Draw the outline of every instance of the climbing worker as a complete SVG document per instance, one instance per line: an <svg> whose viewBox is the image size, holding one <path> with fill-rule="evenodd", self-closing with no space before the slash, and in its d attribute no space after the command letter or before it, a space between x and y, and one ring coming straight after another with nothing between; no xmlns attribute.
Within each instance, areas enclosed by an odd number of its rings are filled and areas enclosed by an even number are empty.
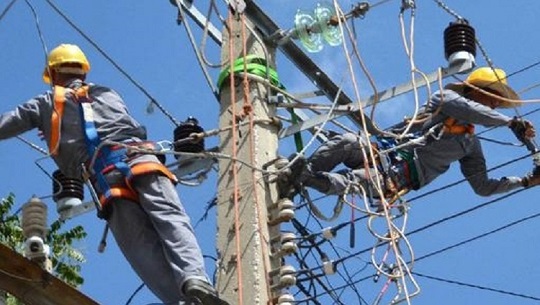
<svg viewBox="0 0 540 305"><path fill-rule="evenodd" d="M292 174L291 181L299 181L301 185L311 187L325 194L341 194L355 186L373 194L377 176L371 164L377 164L382 196L387 198L423 187L448 170L452 162L458 161L462 173L477 195L484 196L510 191L520 187L529 187L540 184L540 175L529 174L522 178L516 177L505 177L498 179L488 177L485 160L480 141L474 134L474 124L482 125L487 127L504 125L508 126L520 141L531 141L535 136L535 129L529 121L509 117L494 110L496 108L511 108L520 105L519 96L507 83L505 71L482 66L473 71L464 82L448 84L445 89L434 93L421 112L425 118L411 125L406 122L395 126L393 132L404 131L403 126L409 126L409 133L418 133L423 136L404 143L391 137L381 136L373 143L362 131L358 134L348 133L335 135L323 144L306 160L299 155L291 167ZM332 172L340 163L350 168ZM368 144L375 150L375 157L370 157ZM295 190L283 194L295 195L299 185Z"/></svg>
<svg viewBox="0 0 540 305"><path fill-rule="evenodd" d="M52 85L52 89L25 102L12 111L0 115L0 139L11 138L36 127L43 135L49 147L49 152L62 173L67 177L90 179L100 203L99 216L105 219L126 259L151 291L165 304L185 304L222 305L229 304L219 298L206 273L202 254L189 219L175 189L176 178L147 148L153 143L146 140L146 130L130 115L124 102L118 93L107 87L85 82L90 66L86 56L76 44L60 44L49 53L43 75L44 82ZM115 145L107 145L108 141L114 141Z"/></svg>

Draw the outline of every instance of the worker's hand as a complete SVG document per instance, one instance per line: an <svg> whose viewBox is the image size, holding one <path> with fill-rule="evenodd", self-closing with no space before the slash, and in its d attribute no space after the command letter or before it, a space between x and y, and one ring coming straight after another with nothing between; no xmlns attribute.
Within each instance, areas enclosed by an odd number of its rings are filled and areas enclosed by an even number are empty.
<svg viewBox="0 0 540 305"><path fill-rule="evenodd" d="M536 175L531 173L526 176L522 178L522 185L525 187L530 187L535 186L540 184L540 175Z"/></svg>
<svg viewBox="0 0 540 305"><path fill-rule="evenodd" d="M518 140L522 142L529 140L534 138L536 134L535 129L533 125L530 121L523 119L515 117L509 122L509 127L513 132Z"/></svg>

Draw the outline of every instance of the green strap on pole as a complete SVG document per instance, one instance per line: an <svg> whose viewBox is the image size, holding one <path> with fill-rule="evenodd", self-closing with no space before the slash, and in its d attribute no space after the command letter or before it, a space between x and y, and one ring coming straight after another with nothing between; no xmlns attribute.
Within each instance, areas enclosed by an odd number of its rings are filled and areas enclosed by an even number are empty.
<svg viewBox="0 0 540 305"><path fill-rule="evenodd" d="M265 59L254 55L248 55L248 56L236 59L233 63L232 69L234 74L246 72L266 79L268 77L270 83L275 86L285 90L285 86L279 81L277 71L267 66L267 63ZM217 85L220 91L224 82L230 75L230 67L221 71L217 81ZM296 133L294 136L295 144L297 151L301 151L303 148L303 141L300 133ZM288 110L291 115L291 121L295 124L300 121L293 108Z"/></svg>
<svg viewBox="0 0 540 305"><path fill-rule="evenodd" d="M248 55L248 56L236 59L233 64L233 74L240 73L246 71L251 74L261 77L266 78L267 76L267 63L265 59L254 55ZM284 89L285 87L280 83L277 72L273 68L268 67L268 74L269 80L271 84L280 88ZM226 78L230 76L230 69L228 68L223 70L222 70L218 78L217 86L221 91L221 87Z"/></svg>

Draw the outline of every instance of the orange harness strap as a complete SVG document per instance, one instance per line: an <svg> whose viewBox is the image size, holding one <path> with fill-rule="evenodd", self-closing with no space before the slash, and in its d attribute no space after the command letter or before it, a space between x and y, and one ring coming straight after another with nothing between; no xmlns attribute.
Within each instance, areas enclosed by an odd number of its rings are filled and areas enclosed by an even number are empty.
<svg viewBox="0 0 540 305"><path fill-rule="evenodd" d="M112 186L114 187L110 187L109 192L110 190L109 196L101 195L99 199L101 206L104 207L109 200L113 198L121 198L130 200L136 202L140 201L139 200L137 193L133 190L132 189L120 186Z"/></svg>
<svg viewBox="0 0 540 305"><path fill-rule="evenodd" d="M473 124L461 125L456 124L457 120L453 117L449 117L444 121L443 126L443 132L446 133L458 135L465 134L474 134L475 128Z"/></svg>
<svg viewBox="0 0 540 305"><path fill-rule="evenodd" d="M128 199L135 202L139 202L139 197L136 191L132 188L130 183L133 177L151 173L159 173L170 179L175 184L179 183L176 176L166 167L162 163L148 162L144 162L134 165L129 169L129 173L125 178L126 185L116 185L110 186L108 195L101 195L99 200L103 208L111 198L121 198ZM58 148L61 135L61 125L66 99L66 94L70 92L75 94L77 101L81 98L88 98L88 86L86 85L74 91L74 90L60 86L54 86L54 110L51 116L51 134L49 146L49 151L52 156L58 154ZM108 171L117 168L113 165L106 168L99 174L104 174Z"/></svg>
<svg viewBox="0 0 540 305"><path fill-rule="evenodd" d="M65 88L61 86L54 86L54 108L51 115L51 130L49 146L49 153L54 156L57 155L61 133L61 123L64 111L65 99Z"/></svg>
<svg viewBox="0 0 540 305"><path fill-rule="evenodd" d="M176 176L166 167L162 163L148 162L144 162L142 163L136 164L131 167L131 175L125 179L126 185L124 186L111 186L109 196L101 195L99 199L102 206L104 206L110 199L115 198L121 198L130 200L135 202L139 202L139 197L137 193L131 186L131 181L134 177L151 173L159 173L170 179L174 184L178 183Z"/></svg>
<svg viewBox="0 0 540 305"><path fill-rule="evenodd" d="M53 95L54 103L54 108L51 115L51 130L49 146L49 153L54 156L56 156L58 152L60 137L61 139L61 124L64 112L64 108L66 99L66 93L74 91L71 89L60 86L54 86L54 91ZM75 92L77 99L83 97L88 97L88 86L86 85L76 90Z"/></svg>
<svg viewBox="0 0 540 305"><path fill-rule="evenodd" d="M142 162L144 163L139 163L132 166L131 169L132 177L129 177L128 180L129 181L135 176L151 173L157 172L162 174L171 180L175 184L179 183L176 177L167 167L160 163L150 162Z"/></svg>

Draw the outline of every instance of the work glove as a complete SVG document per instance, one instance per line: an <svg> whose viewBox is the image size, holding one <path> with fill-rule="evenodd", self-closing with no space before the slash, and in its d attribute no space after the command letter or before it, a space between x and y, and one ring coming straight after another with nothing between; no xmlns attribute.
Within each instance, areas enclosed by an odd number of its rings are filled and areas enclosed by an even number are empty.
<svg viewBox="0 0 540 305"><path fill-rule="evenodd" d="M524 143L529 140L534 138L536 134L535 129L533 125L530 121L516 117L514 117L510 122L508 126L512 131L515 135L518 140Z"/></svg>
<svg viewBox="0 0 540 305"><path fill-rule="evenodd" d="M523 187L530 187L535 186L540 184L540 175L530 173L521 179Z"/></svg>

